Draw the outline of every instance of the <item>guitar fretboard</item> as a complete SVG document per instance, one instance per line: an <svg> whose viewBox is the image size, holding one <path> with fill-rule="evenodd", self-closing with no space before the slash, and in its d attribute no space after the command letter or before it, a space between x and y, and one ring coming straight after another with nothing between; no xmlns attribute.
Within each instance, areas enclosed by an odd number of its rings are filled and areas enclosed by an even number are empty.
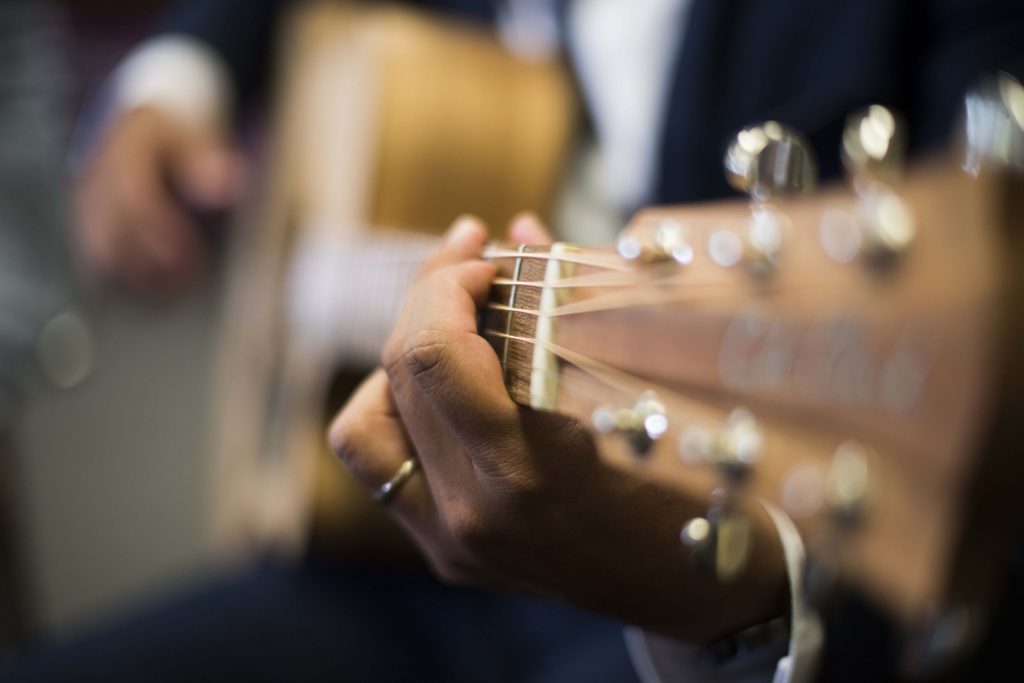
<svg viewBox="0 0 1024 683"><path fill-rule="evenodd" d="M296 246L287 277L288 327L295 340L330 355L334 361L361 367L370 367L379 363L381 349L392 328L407 291L423 263L437 245L436 238L415 233L392 231L340 235L318 230L303 231L303 237Z"/></svg>

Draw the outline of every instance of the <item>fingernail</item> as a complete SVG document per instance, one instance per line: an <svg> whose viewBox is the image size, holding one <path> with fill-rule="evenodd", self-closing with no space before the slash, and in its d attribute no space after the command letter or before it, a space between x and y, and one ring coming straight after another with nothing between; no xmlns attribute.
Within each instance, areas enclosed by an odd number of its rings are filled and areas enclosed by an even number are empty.
<svg viewBox="0 0 1024 683"><path fill-rule="evenodd" d="M479 220L471 216L463 216L456 220L450 229L446 241L449 244L455 244L466 240L480 232Z"/></svg>
<svg viewBox="0 0 1024 683"><path fill-rule="evenodd" d="M520 243L532 241L534 235L542 229L538 219L534 214L527 212L519 214L513 218L510 229L510 235L515 242Z"/></svg>

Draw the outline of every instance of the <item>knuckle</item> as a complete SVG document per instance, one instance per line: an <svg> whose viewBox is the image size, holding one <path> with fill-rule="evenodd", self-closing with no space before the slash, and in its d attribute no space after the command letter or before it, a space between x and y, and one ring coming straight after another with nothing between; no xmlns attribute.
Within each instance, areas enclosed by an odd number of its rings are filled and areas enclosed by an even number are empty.
<svg viewBox="0 0 1024 683"><path fill-rule="evenodd" d="M401 349L401 362L404 368L423 388L428 389L443 381L448 373L448 355L447 351L450 341L445 333L439 330L431 329L424 329L416 332L406 339Z"/></svg>
<svg viewBox="0 0 1024 683"><path fill-rule="evenodd" d="M525 452L522 441L517 438L503 439L499 436L492 436L486 449L478 460L478 466L487 476L492 491L503 503L518 507L531 504L549 494L545 472L536 466L529 454Z"/></svg>
<svg viewBox="0 0 1024 683"><path fill-rule="evenodd" d="M495 526L489 522L486 516L473 506L458 502L449 505L446 514L446 519L450 533L460 547L474 553L485 552L497 542L497 535Z"/></svg>
<svg viewBox="0 0 1024 683"><path fill-rule="evenodd" d="M511 471L506 474L503 479L506 494L517 508L528 506L532 507L535 503L546 499L547 493L542 478L531 472L517 471Z"/></svg>

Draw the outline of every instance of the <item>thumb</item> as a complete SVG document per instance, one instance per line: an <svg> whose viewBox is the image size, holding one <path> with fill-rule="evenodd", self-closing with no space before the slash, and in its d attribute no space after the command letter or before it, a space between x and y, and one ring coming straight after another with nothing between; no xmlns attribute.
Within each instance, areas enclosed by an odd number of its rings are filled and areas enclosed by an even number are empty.
<svg viewBox="0 0 1024 683"><path fill-rule="evenodd" d="M245 165L243 157L223 132L213 128L190 131L182 137L173 153L172 170L174 184L186 202L200 209L211 210L222 210L232 207L240 198L244 187Z"/></svg>

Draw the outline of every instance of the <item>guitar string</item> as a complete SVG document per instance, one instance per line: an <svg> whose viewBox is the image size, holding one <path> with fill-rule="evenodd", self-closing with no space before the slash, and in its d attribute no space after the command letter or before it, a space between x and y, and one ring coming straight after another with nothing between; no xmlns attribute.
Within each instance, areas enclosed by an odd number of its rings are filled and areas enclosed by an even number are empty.
<svg viewBox="0 0 1024 683"><path fill-rule="evenodd" d="M637 396L651 385L638 377L617 369L607 364L552 342L511 334L488 328L483 331L485 335L541 347L559 358L584 372L588 376L626 396ZM659 398L664 399L669 396L675 404L685 404L685 412L692 416L700 416L700 426L720 426L722 419L717 410L697 401L686 397L672 390L659 386ZM531 367L529 372L555 375L560 381L568 377L562 373Z"/></svg>
<svg viewBox="0 0 1024 683"><path fill-rule="evenodd" d="M519 335L513 335L489 328L484 330L484 334L491 336L541 347L568 362L587 371L591 375L627 395L636 393L631 385L639 380L624 372L575 352L549 341L544 341Z"/></svg>
<svg viewBox="0 0 1024 683"><path fill-rule="evenodd" d="M597 252L585 253L553 254L549 252L521 252L504 249L485 249L480 257L486 260L500 260L523 259L557 261L561 263L576 265L586 265L624 272L632 271L633 267L625 263L622 258L615 254Z"/></svg>
<svg viewBox="0 0 1024 683"><path fill-rule="evenodd" d="M524 280L501 277L496 277L492 283L495 286L501 286L516 287L520 286L537 289L547 287L554 289L585 288L610 287L619 287L628 286L636 283L625 283L618 281L581 283L555 281L531 280Z"/></svg>
<svg viewBox="0 0 1024 683"><path fill-rule="evenodd" d="M619 273L593 273L581 276L573 276L552 280L526 280L503 277L496 277L492 284L498 286L523 286L537 288L549 287L555 289L560 289L594 287L630 287L640 284L663 287L680 285L693 286L732 285L727 279L720 278L711 280L695 281L691 279L693 275L664 277L652 279L636 278L625 278Z"/></svg>
<svg viewBox="0 0 1024 683"><path fill-rule="evenodd" d="M586 261L546 254L534 254L523 252L517 262L530 258L540 258L568 265L588 265L612 272L600 272L564 277L555 281L555 285L559 287L569 287L578 282L582 285L593 280L606 284L614 283L628 286L636 283L636 279L628 277L615 277L623 275L638 275L642 277L652 269L641 268L631 265L623 265L620 257L612 257L615 261L614 267L598 263L594 261ZM662 283L689 282L694 276L685 269L678 269L674 272L651 280L652 283ZM533 281L523 282L506 278L496 278L495 284L511 286L519 284L543 286L542 282Z"/></svg>
<svg viewBox="0 0 1024 683"><path fill-rule="evenodd" d="M743 295L736 292L733 286L728 283L714 285L720 290L716 292L692 292L690 288L681 288L670 291L635 291L627 290L567 303L556 307L546 313L551 317L555 317L616 310L631 307L655 306L670 303L706 303L744 299ZM778 289L771 293L778 293Z"/></svg>
<svg viewBox="0 0 1024 683"><path fill-rule="evenodd" d="M648 281L646 285L659 288L681 285L686 285L686 293L679 292L669 295L658 293L653 299L643 300L636 291L618 291L563 305L545 313L548 318L577 313L611 310L633 305L655 305L660 303L709 301L713 298L723 298L729 292L721 292L714 296L703 294L693 297L694 289L699 288L703 290L733 288L734 284L727 279L694 282L689 272L675 272L668 276ZM621 273L626 271L604 272L552 279L525 281L517 277L510 278L502 277L495 278L493 285L499 287L545 289L570 289L623 288L638 285L636 279L622 278ZM570 259L557 258L550 254L532 254L524 252L506 252L500 254L509 258L537 256L570 264ZM532 313L524 309L516 311L507 308L491 307L495 310L505 310L509 312Z"/></svg>
<svg viewBox="0 0 1024 683"><path fill-rule="evenodd" d="M555 317L633 307L652 306L668 303L709 303L728 300L733 297L739 300L746 299L746 295L735 291L735 284L727 281L715 282L691 282L670 291L665 289L672 283L650 282L650 289L634 287L624 290L620 289L581 300L569 302L556 307L542 314L548 317ZM822 287L822 283L779 285L759 289L760 295L819 293L832 290ZM552 282L536 281L526 283L515 281L516 286L543 288L547 287L573 289L574 285L563 286L557 281ZM524 310L512 311L529 314L539 312ZM583 288L600 287L595 284L579 287Z"/></svg>
<svg viewBox="0 0 1024 683"><path fill-rule="evenodd" d="M500 286L516 286L520 285L537 288L548 286L555 288L571 288L577 286L599 285L603 287L610 286L633 286L639 283L646 283L659 286L682 284L690 286L729 283L724 273L712 272L712 279L694 281L695 274L686 270L678 270L668 273L656 273L652 278L644 270L606 271L563 276L553 280L535 280L525 281L521 278L496 277L493 284ZM708 273L701 273L703 277Z"/></svg>
<svg viewBox="0 0 1024 683"><path fill-rule="evenodd" d="M546 311L517 307L513 307L495 302L487 302L486 307L491 310L552 318L613 310L618 310L629 307L636 307L653 306L666 303L693 303L698 304L713 303L731 296L733 292L722 292L717 295L711 294L705 294L693 295L689 292L680 292L672 295L665 294L658 298L645 299L637 298L609 303L601 297L596 297L582 301L574 302Z"/></svg>
<svg viewBox="0 0 1024 683"><path fill-rule="evenodd" d="M584 367L579 368L583 373L582 377L567 376L560 372L537 367L527 366L528 374L532 375L537 374L554 377L560 382L567 382L573 384L584 384L589 379L591 384L598 384L611 387L615 390L625 395L630 395L621 386L617 387L605 381ZM534 346L540 346L556 355L560 355L554 349L548 348L548 345L531 338L515 335L492 329L485 329L482 333L486 336L496 337L508 341L525 343ZM585 392L580 395L592 395L593 392ZM569 363L565 357L561 359Z"/></svg>
<svg viewBox="0 0 1024 683"><path fill-rule="evenodd" d="M562 397L567 395L578 398L558 401L555 410L587 423L598 408L619 409L633 407L634 401L646 391L655 390L658 400L664 404L669 422L666 430L658 440L672 444L671 450L676 456L672 463L697 471L705 471L713 463L705 457L684 456L676 449L683 434L695 429L710 434L718 432L727 425L731 407L710 405L704 400L695 398L637 376L617 370L598 361L570 351L556 344L540 342L530 338L506 334L493 330L484 330L488 334L545 348L579 372L575 373L529 367L530 377L536 374L553 377ZM786 471L777 467L760 467L755 485L763 492L776 493L781 485L781 475ZM601 393L599 387L611 388L620 398L603 401L593 398ZM782 456L784 462L789 450L776 443L777 448L768 454L772 458L776 452ZM716 484L716 479L708 483L709 489L700 493L708 494ZM532 390L528 393L532 399L534 395Z"/></svg>
<svg viewBox="0 0 1024 683"><path fill-rule="evenodd" d="M563 286L568 286L577 284L584 285L593 283L630 285L635 283L635 277L630 270L618 270L597 266L593 266L601 269L597 272L593 272L560 276L556 281ZM518 277L511 278L515 283L506 278L502 277L495 280L497 285L513 285L523 279ZM548 264L556 260L549 258ZM518 260L516 264L521 264L523 260Z"/></svg>
<svg viewBox="0 0 1024 683"><path fill-rule="evenodd" d="M694 398L662 385L654 385L648 380L617 369L602 362L553 343L517 335L512 335L486 328L484 334L543 348L581 372L581 374L567 374L562 370L529 367L530 375L553 376L558 385L569 387L572 395L592 400L577 400L575 404L559 401L558 408L585 422L590 416L581 413L585 410L595 410L603 404L590 398L599 393L592 387L599 385L609 387L621 396L621 400L606 407L612 409L633 407L631 403L646 390L655 389L659 401L665 404L669 418L668 429L660 439L675 444L682 435L693 428L713 434L726 426L731 407L710 405L705 400ZM756 485L762 491L777 492L784 470L778 467L760 467ZM679 465L695 468L705 468L712 463L705 459L695 460L676 458ZM783 463L791 450L783 447L788 437L776 443L772 452L783 456Z"/></svg>
<svg viewBox="0 0 1024 683"><path fill-rule="evenodd" d="M506 304L502 304L497 302L489 301L485 306L490 310L495 310L505 312L518 313L528 315L535 315L540 316L544 314L538 309L530 309L515 307Z"/></svg>

